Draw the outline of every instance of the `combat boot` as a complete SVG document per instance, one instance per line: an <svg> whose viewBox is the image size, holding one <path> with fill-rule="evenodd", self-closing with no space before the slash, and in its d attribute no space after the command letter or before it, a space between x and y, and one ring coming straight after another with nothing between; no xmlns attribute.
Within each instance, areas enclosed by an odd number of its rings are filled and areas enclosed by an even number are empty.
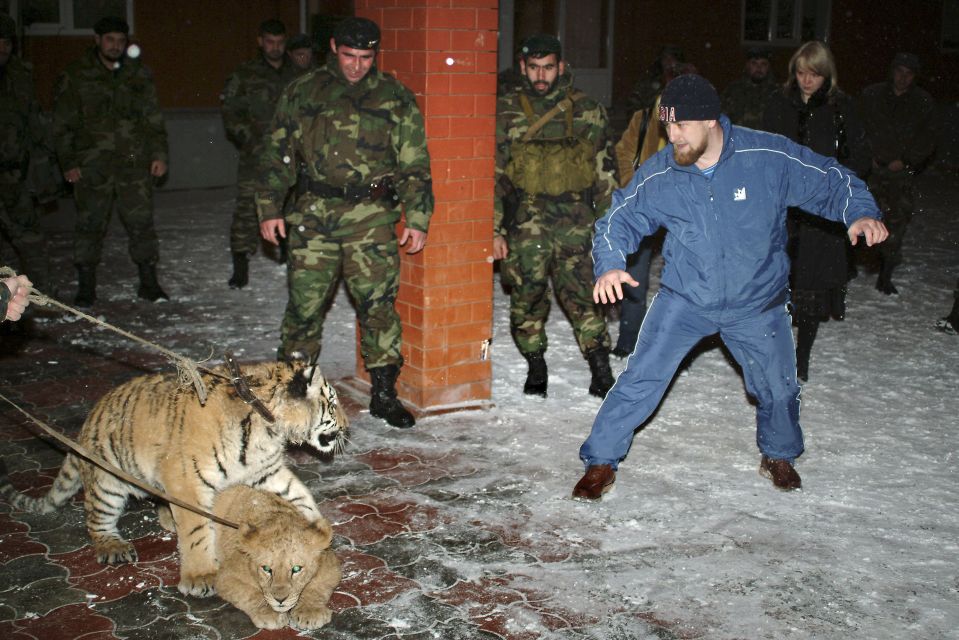
<svg viewBox="0 0 959 640"><path fill-rule="evenodd" d="M160 299L169 300L169 296L166 293L160 286L157 280L155 264L142 263L138 263L138 268L140 283L138 294L139 297L152 302L156 301Z"/></svg>
<svg viewBox="0 0 959 640"><path fill-rule="evenodd" d="M74 300L75 306L82 308L90 308L96 300L96 268L92 266L77 265L78 277L78 287L76 296Z"/></svg>
<svg viewBox="0 0 959 640"><path fill-rule="evenodd" d="M876 284L876 289L886 295L898 295L898 291L891 281L891 276L893 271L893 267L887 259L882 259L880 271Z"/></svg>
<svg viewBox="0 0 959 640"><path fill-rule="evenodd" d="M528 363L528 373L523 390L524 394L531 395L538 395L547 398L548 372L544 356L544 351L542 351L522 354Z"/></svg>
<svg viewBox="0 0 959 640"><path fill-rule="evenodd" d="M241 289L248 284L249 261L248 256L245 252L232 252L233 272L228 282L229 289Z"/></svg>
<svg viewBox="0 0 959 640"><path fill-rule="evenodd" d="M609 352L607 348L601 346L590 350L586 354L586 358L588 362L592 376L589 388L589 393L600 398L605 398L606 394L613 385L614 381L609 362Z"/></svg>
<svg viewBox="0 0 959 640"><path fill-rule="evenodd" d="M399 367L395 364L369 369L372 386L371 392L370 411L371 415L385 420L392 426L399 428L409 428L415 425L415 420L412 414L404 408L397 397L395 385L399 372Z"/></svg>

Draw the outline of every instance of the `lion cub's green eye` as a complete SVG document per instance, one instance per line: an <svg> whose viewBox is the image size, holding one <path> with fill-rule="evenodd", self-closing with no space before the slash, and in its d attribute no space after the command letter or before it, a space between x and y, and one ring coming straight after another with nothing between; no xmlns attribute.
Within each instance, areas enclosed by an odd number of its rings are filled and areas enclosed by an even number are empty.
<svg viewBox="0 0 959 640"><path fill-rule="evenodd" d="M299 565L294 565L291 570L292 574L296 574L302 571L302 567Z"/></svg>
<svg viewBox="0 0 959 640"><path fill-rule="evenodd" d="M267 565L262 565L261 568L263 572L269 575L272 575L272 569Z"/></svg>

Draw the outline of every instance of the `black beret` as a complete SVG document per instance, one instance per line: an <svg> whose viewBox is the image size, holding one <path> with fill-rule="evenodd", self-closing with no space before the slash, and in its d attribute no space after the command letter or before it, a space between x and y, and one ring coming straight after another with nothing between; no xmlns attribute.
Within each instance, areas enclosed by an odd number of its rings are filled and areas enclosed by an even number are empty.
<svg viewBox="0 0 959 640"><path fill-rule="evenodd" d="M118 33L129 34L129 26L127 22L121 18L116 16L108 16L102 18L95 23L93 28L95 33L101 36L108 33Z"/></svg>
<svg viewBox="0 0 959 640"><path fill-rule="evenodd" d="M911 70L916 73L918 73L920 69L920 62L918 56L914 54L905 52L900 52L895 55L892 62L892 67L903 66Z"/></svg>
<svg viewBox="0 0 959 640"><path fill-rule="evenodd" d="M0 13L0 39L13 39L16 35L16 24L10 16Z"/></svg>
<svg viewBox="0 0 959 640"><path fill-rule="evenodd" d="M380 30L377 24L371 20L359 17L350 17L339 22L335 27L333 33L333 39L336 44L356 49L367 50L371 49L377 50L379 46L381 37Z"/></svg>
<svg viewBox="0 0 959 640"><path fill-rule="evenodd" d="M771 53L770 49L762 47L751 47L746 50L746 59L765 59L769 60L771 57Z"/></svg>
<svg viewBox="0 0 959 640"><path fill-rule="evenodd" d="M523 42L521 49L522 56L525 58L530 57L539 58L554 54L561 60L562 54L562 49L561 44L558 38L550 34L541 34L530 35Z"/></svg>
<svg viewBox="0 0 959 640"><path fill-rule="evenodd" d="M313 41L310 35L299 33L289 39L286 45L286 50L290 51L298 49L313 48Z"/></svg>

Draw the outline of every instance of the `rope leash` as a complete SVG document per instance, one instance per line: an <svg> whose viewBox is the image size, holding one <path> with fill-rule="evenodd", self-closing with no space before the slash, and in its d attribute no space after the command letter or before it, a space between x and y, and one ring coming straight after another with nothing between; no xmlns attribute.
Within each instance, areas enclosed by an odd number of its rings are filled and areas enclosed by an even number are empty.
<svg viewBox="0 0 959 640"><path fill-rule="evenodd" d="M222 518L196 505L181 500L149 485L101 458L70 438L63 435L29 413L0 392L0 399L4 400L38 426L47 434L82 458L130 484L134 485L150 494L167 502L188 510L222 525L237 529L240 525Z"/></svg>
<svg viewBox="0 0 959 640"><path fill-rule="evenodd" d="M212 371L189 359L158 345L96 318L45 295L31 286L28 296L30 302L39 306L49 306L56 307L91 323L105 328L134 341L158 351L168 358L176 367L180 383L184 386L192 384L196 391L201 405L205 405L207 397L207 390L200 374L200 370L217 375ZM0 266L0 277L14 277L18 274L11 268L6 266Z"/></svg>

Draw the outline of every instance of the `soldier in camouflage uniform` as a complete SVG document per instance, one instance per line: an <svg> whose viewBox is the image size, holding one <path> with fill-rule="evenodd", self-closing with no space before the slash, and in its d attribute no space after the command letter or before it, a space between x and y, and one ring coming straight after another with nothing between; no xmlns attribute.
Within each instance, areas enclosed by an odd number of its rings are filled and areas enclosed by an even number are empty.
<svg viewBox="0 0 959 640"><path fill-rule="evenodd" d="M46 143L38 105L35 96L31 66L13 55L17 26L9 16L0 13L0 235L11 245L19 260L19 271L30 276L38 289L45 290L48 272L44 237L40 229L38 213L26 183L31 154Z"/></svg>
<svg viewBox="0 0 959 640"><path fill-rule="evenodd" d="M129 254L138 267L140 283L137 296L150 301L169 298L157 282L156 267L159 257L158 240L154 226L152 196L154 180L166 174L168 156L166 131L151 73L135 56L125 54L129 30L127 23L120 18L107 17L94 24L95 47L68 67L58 80L55 92L54 121L57 154L67 182L73 185L77 211L74 251L79 283L75 304L87 308L95 302L96 268L101 259L103 242L114 205L129 237Z"/></svg>
<svg viewBox="0 0 959 640"><path fill-rule="evenodd" d="M910 53L898 53L891 63L889 80L867 87L862 93L860 110L867 138L872 148L873 159L868 185L883 213L883 219L889 230L889 239L878 247L881 264L876 289L886 295L899 294L891 279L892 272L902 261L902 243L915 208L915 175L932 156L935 149L937 127L935 102L929 93L915 85L915 78L920 69L919 57Z"/></svg>
<svg viewBox="0 0 959 640"><path fill-rule="evenodd" d="M764 112L771 96L781 90L770 71L770 50L762 48L750 48L746 53L746 61L743 75L729 84L723 92L721 98L723 110L734 124L755 129L762 129Z"/></svg>
<svg viewBox="0 0 959 640"><path fill-rule="evenodd" d="M236 204L230 234L230 243L233 261L233 273L228 282L230 288L238 289L247 285L249 256L255 253L259 242L258 223L254 195L258 179L258 163L264 151L264 143L279 96L289 83L301 73L286 55L286 28L280 20L270 19L261 23L257 40L260 50L256 58L242 64L227 80L223 95L223 118L226 134L239 150Z"/></svg>
<svg viewBox="0 0 959 640"><path fill-rule="evenodd" d="M313 49L313 41L311 37L304 33L300 33L289 39L286 49L288 56L300 75L316 68L315 59L315 53Z"/></svg>
<svg viewBox="0 0 959 640"><path fill-rule="evenodd" d="M360 327L362 356L372 381L371 414L399 428L412 427L415 420L396 398L395 384L403 360L400 353L401 325L394 304L399 285L399 245L409 244L408 254L423 250L434 203L424 121L411 91L374 65L381 32L373 21L353 17L339 22L329 43L334 55L324 66L296 80L280 95L262 165L263 181L256 192L262 237L275 245L278 236L289 238L288 274L289 298L281 330L280 359L319 354L324 317L341 275L356 306ZM283 204L287 191L296 185L296 204L283 216ZM395 229L403 205L406 227L398 242Z"/></svg>
<svg viewBox="0 0 959 640"><path fill-rule="evenodd" d="M510 330L519 349L530 365L523 392L546 397L548 374L544 356L547 346L545 325L550 305L550 280L574 330L575 337L590 366L592 377L589 392L602 398L613 384L609 361L610 340L604 318L592 297L592 263L590 255L596 211L605 212L616 184L611 138L604 106L575 89L561 57L560 41L551 35L533 35L524 42L520 64L525 84L497 99L496 196L494 200L494 259L503 259L502 273L510 288Z"/></svg>

